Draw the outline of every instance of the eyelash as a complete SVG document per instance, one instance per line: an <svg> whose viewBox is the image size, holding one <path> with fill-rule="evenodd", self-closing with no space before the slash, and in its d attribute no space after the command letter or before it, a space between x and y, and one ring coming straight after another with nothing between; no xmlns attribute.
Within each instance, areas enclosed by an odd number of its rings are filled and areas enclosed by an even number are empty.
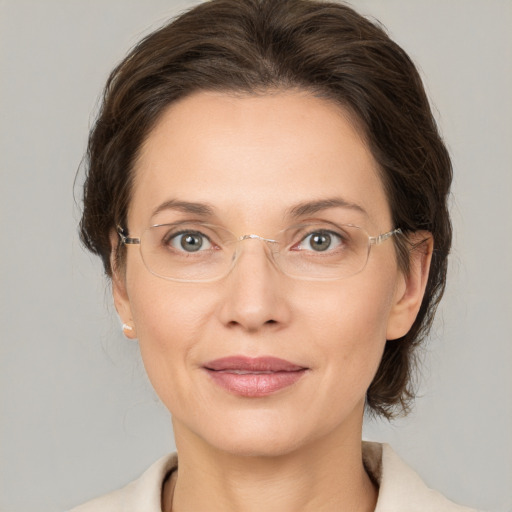
<svg viewBox="0 0 512 512"><path fill-rule="evenodd" d="M181 252L188 252L186 251L182 251L174 246L172 242L179 239L179 237L188 236L194 236L201 237L202 239L207 241L210 245L214 245L212 241L209 236L204 233L200 231L194 230L182 230L180 231L167 233L162 239L162 244L166 246L171 246L172 248Z"/></svg>
<svg viewBox="0 0 512 512"><path fill-rule="evenodd" d="M337 241L339 246L347 242L347 237L342 235L341 233L336 232L332 230L324 229L316 229L306 233L300 240L297 244L293 245L299 247L303 244L310 238L316 235L322 236L326 236L334 240L332 241ZM327 249L331 250L331 246ZM321 251L314 251L317 252L323 252Z"/></svg>

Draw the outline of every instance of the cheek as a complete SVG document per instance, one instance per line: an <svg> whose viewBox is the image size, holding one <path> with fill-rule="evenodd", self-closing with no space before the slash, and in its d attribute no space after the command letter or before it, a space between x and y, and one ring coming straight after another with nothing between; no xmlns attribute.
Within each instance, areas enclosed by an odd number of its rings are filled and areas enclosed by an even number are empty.
<svg viewBox="0 0 512 512"><path fill-rule="evenodd" d="M340 282L339 288L325 293L318 293L315 300L310 299L303 311L310 331L309 338L315 340L315 351L321 359L320 363L328 369L330 382L343 381L343 386L338 387L340 394L345 389L353 387L368 387L380 363L386 340L387 324L393 303L394 291L392 280L385 279L371 282L355 278L349 282Z"/></svg>
<svg viewBox="0 0 512 512"><path fill-rule="evenodd" d="M302 314L307 316L318 334L320 339L329 340L338 338L341 345L360 345L372 340L374 337L385 338L386 334L387 321L393 304L394 290L390 279L379 282L366 282L362 279L358 281L354 278L350 283L340 281L338 288L331 285L331 289L319 290L300 301L304 304Z"/></svg>
<svg viewBox="0 0 512 512"><path fill-rule="evenodd" d="M197 359L195 355L202 334L214 308L209 294L203 290L199 295L191 284L182 285L157 278L143 276L145 278L136 280L130 290L130 302L142 357L148 376L155 390L165 404L176 401L175 392L179 389L186 389L190 370Z"/></svg>
<svg viewBox="0 0 512 512"><path fill-rule="evenodd" d="M173 283L163 282L163 288L159 283L151 287L140 286L134 289L133 299L131 301L133 316L139 338L142 343L150 343L155 345L155 349L162 350L180 339L191 339L199 324L205 320L204 301L199 297L192 298L174 287Z"/></svg>

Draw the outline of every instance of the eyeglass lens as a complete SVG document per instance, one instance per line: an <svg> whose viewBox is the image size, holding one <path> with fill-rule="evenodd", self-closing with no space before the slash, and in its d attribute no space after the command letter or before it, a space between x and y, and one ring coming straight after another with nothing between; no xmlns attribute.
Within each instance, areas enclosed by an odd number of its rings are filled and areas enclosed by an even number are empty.
<svg viewBox="0 0 512 512"><path fill-rule="evenodd" d="M370 247L370 238L364 229L351 225L341 225L326 223L310 223L293 226L281 232L272 239L265 239L255 235L238 237L221 227L199 223L181 223L152 226L143 233L140 243L142 258L149 271L156 275L167 279L181 281L213 281L227 275L235 263L244 243L265 243L267 257L284 273L295 278L317 280L328 280L345 278L360 272L366 264Z"/></svg>

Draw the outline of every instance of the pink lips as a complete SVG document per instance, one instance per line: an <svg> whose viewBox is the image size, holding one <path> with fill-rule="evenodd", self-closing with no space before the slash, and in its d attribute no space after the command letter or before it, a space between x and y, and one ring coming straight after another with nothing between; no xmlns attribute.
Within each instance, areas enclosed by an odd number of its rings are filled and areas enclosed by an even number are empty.
<svg viewBox="0 0 512 512"><path fill-rule="evenodd" d="M261 397L269 395L294 384L306 373L307 369L282 359L271 357L250 358L243 356L235 356L218 359L205 364L204 368L216 384L236 395L247 397Z"/></svg>

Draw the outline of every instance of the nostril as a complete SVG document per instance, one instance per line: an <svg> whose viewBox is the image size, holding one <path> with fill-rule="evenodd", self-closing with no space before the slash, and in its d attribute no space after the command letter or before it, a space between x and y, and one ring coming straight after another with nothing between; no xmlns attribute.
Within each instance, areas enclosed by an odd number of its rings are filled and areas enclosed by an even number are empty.
<svg viewBox="0 0 512 512"><path fill-rule="evenodd" d="M241 324L241 323L235 320L231 320L228 324L228 326L237 326ZM273 325L271 324L276 324L279 322L273 319L270 319L266 321L265 320L264 324Z"/></svg>

